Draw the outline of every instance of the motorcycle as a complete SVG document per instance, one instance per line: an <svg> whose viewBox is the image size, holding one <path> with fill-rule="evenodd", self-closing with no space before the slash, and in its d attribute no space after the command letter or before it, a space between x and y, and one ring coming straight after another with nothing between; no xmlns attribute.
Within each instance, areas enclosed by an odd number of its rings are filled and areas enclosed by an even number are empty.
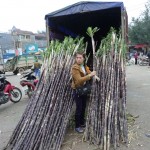
<svg viewBox="0 0 150 150"><path fill-rule="evenodd" d="M138 60L140 66L147 65L149 65L149 58L147 57L143 57L139 58L139 62Z"/></svg>
<svg viewBox="0 0 150 150"><path fill-rule="evenodd" d="M23 78L27 79L25 80L21 80L20 82L20 84L23 88L26 96L27 94L29 98L31 97L33 92L35 89L35 87L38 81L34 75L31 74L34 72L31 72L27 74L22 77L21 79Z"/></svg>
<svg viewBox="0 0 150 150"><path fill-rule="evenodd" d="M16 103L20 101L22 97L22 93L20 89L14 86L8 81L6 80L5 73L1 71L0 72L0 105L9 102L9 100L14 103Z"/></svg>

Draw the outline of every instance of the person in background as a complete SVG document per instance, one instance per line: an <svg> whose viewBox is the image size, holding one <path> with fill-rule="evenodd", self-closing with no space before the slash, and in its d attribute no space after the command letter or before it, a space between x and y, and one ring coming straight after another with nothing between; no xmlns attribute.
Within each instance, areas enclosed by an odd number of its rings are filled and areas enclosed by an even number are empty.
<svg viewBox="0 0 150 150"><path fill-rule="evenodd" d="M150 51L148 51L147 56L149 60L149 68L150 66Z"/></svg>
<svg viewBox="0 0 150 150"><path fill-rule="evenodd" d="M36 77L40 78L40 71L41 65L38 61L37 59L35 63L34 64L34 68L33 66L34 70L35 76Z"/></svg>
<svg viewBox="0 0 150 150"><path fill-rule="evenodd" d="M137 65L138 53L136 51L134 55L135 61L135 65Z"/></svg>
<svg viewBox="0 0 150 150"><path fill-rule="evenodd" d="M81 52L77 52L75 55L75 65L74 63L71 69L72 83L73 92L73 96L75 100L76 105L75 120L75 131L79 133L83 133L84 132L83 128L85 127L85 121L84 116L85 118L86 102L88 97L86 96L88 95L81 96L76 92L76 88L77 88L84 85L86 81L90 80L92 77L96 75L96 72L94 71L91 72L89 69L89 67L85 65L85 54Z"/></svg>

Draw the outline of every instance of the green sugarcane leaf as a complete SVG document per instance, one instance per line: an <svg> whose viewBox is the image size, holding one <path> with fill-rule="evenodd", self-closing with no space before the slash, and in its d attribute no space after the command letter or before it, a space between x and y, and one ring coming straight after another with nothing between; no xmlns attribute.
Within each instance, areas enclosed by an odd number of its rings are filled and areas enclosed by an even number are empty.
<svg viewBox="0 0 150 150"><path fill-rule="evenodd" d="M92 27L88 27L87 30L86 34L87 33L91 38L93 35Z"/></svg>
<svg viewBox="0 0 150 150"><path fill-rule="evenodd" d="M98 30L99 32L99 28L97 27L96 26L93 30L93 34L97 32Z"/></svg>
<svg viewBox="0 0 150 150"><path fill-rule="evenodd" d="M96 32L100 30L99 29L98 27L95 27L93 30L92 27L88 27L87 30L86 34L87 33L90 37L93 37Z"/></svg>

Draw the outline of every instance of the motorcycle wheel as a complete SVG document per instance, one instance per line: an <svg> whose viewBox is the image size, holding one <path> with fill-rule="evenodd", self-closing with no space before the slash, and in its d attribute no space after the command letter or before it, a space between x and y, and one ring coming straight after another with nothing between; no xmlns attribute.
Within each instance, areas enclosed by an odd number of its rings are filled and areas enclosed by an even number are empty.
<svg viewBox="0 0 150 150"><path fill-rule="evenodd" d="M16 103L20 101L22 97L22 93L20 89L16 87L14 89L10 91L11 96L10 100L14 103Z"/></svg>
<svg viewBox="0 0 150 150"><path fill-rule="evenodd" d="M143 63L143 61L139 61L139 65L141 66L145 65Z"/></svg>
<svg viewBox="0 0 150 150"><path fill-rule="evenodd" d="M29 98L31 98L33 91L31 87L28 87L28 89L27 94Z"/></svg>

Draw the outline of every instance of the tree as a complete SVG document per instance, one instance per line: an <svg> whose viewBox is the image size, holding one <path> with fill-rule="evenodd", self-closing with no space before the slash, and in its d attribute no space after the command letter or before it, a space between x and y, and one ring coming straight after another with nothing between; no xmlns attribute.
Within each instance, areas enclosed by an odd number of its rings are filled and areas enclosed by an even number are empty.
<svg viewBox="0 0 150 150"><path fill-rule="evenodd" d="M38 30L37 33L40 34L46 34L46 31L41 30L43 31Z"/></svg>
<svg viewBox="0 0 150 150"><path fill-rule="evenodd" d="M150 43L150 31L149 33L150 29L150 0L148 0L148 1L145 6L145 9L141 15L137 18L132 18L132 23L129 24L129 38L132 43Z"/></svg>

